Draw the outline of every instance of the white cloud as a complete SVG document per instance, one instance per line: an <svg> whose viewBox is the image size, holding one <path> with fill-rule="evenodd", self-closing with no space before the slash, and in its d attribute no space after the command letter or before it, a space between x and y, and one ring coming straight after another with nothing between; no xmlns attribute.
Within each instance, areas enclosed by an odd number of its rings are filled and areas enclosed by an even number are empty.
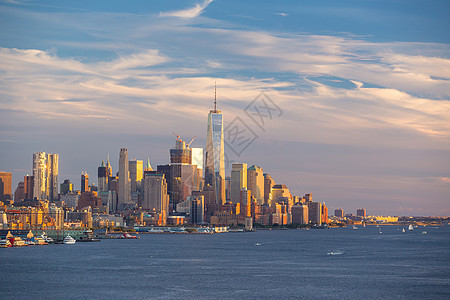
<svg viewBox="0 0 450 300"><path fill-rule="evenodd" d="M192 8L182 10L165 12L161 12L160 15L162 17L171 17L190 18L194 18L200 15L203 11L213 0L204 0L203 3L199 4L198 3Z"/></svg>

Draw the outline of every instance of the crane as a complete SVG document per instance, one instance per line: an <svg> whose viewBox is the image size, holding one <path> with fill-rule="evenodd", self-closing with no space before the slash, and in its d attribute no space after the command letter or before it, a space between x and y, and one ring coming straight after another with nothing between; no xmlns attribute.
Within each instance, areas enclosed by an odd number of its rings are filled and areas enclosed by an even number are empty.
<svg viewBox="0 0 450 300"><path fill-rule="evenodd" d="M187 147L190 147L191 143L195 140L196 136L195 135L193 139L192 137L192 139L187 145Z"/></svg>

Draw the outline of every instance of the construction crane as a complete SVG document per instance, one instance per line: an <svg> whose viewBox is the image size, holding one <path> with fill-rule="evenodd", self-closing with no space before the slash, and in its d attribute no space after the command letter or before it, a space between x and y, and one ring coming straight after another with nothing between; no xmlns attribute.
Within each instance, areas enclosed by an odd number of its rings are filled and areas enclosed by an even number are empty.
<svg viewBox="0 0 450 300"><path fill-rule="evenodd" d="M180 135L175 133L172 131L171 133L178 138L176 139L179 140L180 140Z"/></svg>
<svg viewBox="0 0 450 300"><path fill-rule="evenodd" d="M191 143L195 140L196 136L195 135L193 139L192 137L192 139L187 145L187 147L190 147Z"/></svg>

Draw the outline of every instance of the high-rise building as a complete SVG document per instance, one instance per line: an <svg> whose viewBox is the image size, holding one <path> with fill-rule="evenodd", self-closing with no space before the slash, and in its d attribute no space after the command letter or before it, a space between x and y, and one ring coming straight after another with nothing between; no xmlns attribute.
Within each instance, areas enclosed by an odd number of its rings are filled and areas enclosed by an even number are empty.
<svg viewBox="0 0 450 300"><path fill-rule="evenodd" d="M357 216L360 217L366 218L366 210L363 208L359 209L357 209Z"/></svg>
<svg viewBox="0 0 450 300"><path fill-rule="evenodd" d="M140 192L141 192L142 188L143 170L143 161L141 160L131 160L133 161L129 161L129 168L131 184L131 193Z"/></svg>
<svg viewBox="0 0 450 300"><path fill-rule="evenodd" d="M328 223L328 207L324 204L326 203L322 203L321 212L321 223L324 224Z"/></svg>
<svg viewBox="0 0 450 300"><path fill-rule="evenodd" d="M239 202L235 202L238 203L240 203L240 206L241 214L243 214L247 217L252 217L251 209L252 205L252 198L251 191L244 187L240 191L239 197Z"/></svg>
<svg viewBox="0 0 450 300"><path fill-rule="evenodd" d="M33 176L28 175L24 176L24 185L25 199L29 200L33 199L34 189L34 176Z"/></svg>
<svg viewBox="0 0 450 300"><path fill-rule="evenodd" d="M307 202L308 210L308 218L310 223L320 225L322 224L322 204L319 202Z"/></svg>
<svg viewBox="0 0 450 300"><path fill-rule="evenodd" d="M221 111L217 109L217 102L215 96L214 105L214 109L208 114L207 133L207 142L205 154L205 185L208 184L214 188L216 193L216 202L219 206L225 203L225 184L224 186L225 174L224 149L223 118Z"/></svg>
<svg viewBox="0 0 450 300"><path fill-rule="evenodd" d="M85 173L87 172L82 172L81 177L81 193L86 192L90 190L89 187L89 174Z"/></svg>
<svg viewBox="0 0 450 300"><path fill-rule="evenodd" d="M4 172L0 172L0 201L12 200L12 173Z"/></svg>
<svg viewBox="0 0 450 300"><path fill-rule="evenodd" d="M344 213L343 209L336 209L334 212L335 217L343 218L344 217Z"/></svg>
<svg viewBox="0 0 450 300"><path fill-rule="evenodd" d="M47 166L46 168L47 172L46 176L47 178L46 182L47 184L47 191L48 199L51 200L58 200L59 196L58 195L58 183L59 155L57 154L48 154L46 158Z"/></svg>
<svg viewBox="0 0 450 300"><path fill-rule="evenodd" d="M109 178L108 173L108 169L105 165L103 160L102 163L100 167L98 167L98 188L100 192L103 192L108 191L108 184Z"/></svg>
<svg viewBox="0 0 450 300"><path fill-rule="evenodd" d="M167 185L166 180L164 174L146 174L144 181L144 198L142 204L142 208L150 211L157 214L162 215L163 223L167 217L169 209L169 196L167 193Z"/></svg>
<svg viewBox="0 0 450 300"><path fill-rule="evenodd" d="M239 203L240 201L240 193L243 188L247 189L247 164L245 163L233 163L232 165L231 176L231 202L235 203Z"/></svg>
<svg viewBox="0 0 450 300"><path fill-rule="evenodd" d="M297 204L298 205L293 205L291 209L292 219L292 223L295 224L303 225L308 224L309 221L308 216L308 207L307 205Z"/></svg>
<svg viewBox="0 0 450 300"><path fill-rule="evenodd" d="M190 211L190 220L192 224L196 224L203 223L204 221L204 210L205 212L204 205L204 196L202 195L194 195L196 196L192 196L190 202L191 202Z"/></svg>
<svg viewBox="0 0 450 300"><path fill-rule="evenodd" d="M130 202L129 179L129 168L128 151L125 147L120 149L119 160L119 175L118 198L118 205L128 204Z"/></svg>
<svg viewBox="0 0 450 300"><path fill-rule="evenodd" d="M38 152L33 154L33 176L34 180L33 187L34 189L33 194L33 198L39 199L46 199L46 190L47 186L46 181L46 161L45 152Z"/></svg>
<svg viewBox="0 0 450 300"><path fill-rule="evenodd" d="M247 169L247 186L248 190L250 190L253 197L255 197L256 201L258 205L263 205L264 203L264 182L263 169L260 167L253 165Z"/></svg>
<svg viewBox="0 0 450 300"><path fill-rule="evenodd" d="M58 166L59 154L50 154L46 155L45 152L38 152L33 154L33 198L39 199L43 199L58 200Z"/></svg>
<svg viewBox="0 0 450 300"><path fill-rule="evenodd" d="M73 183L71 183L69 179L65 179L63 183L61 184L60 185L60 193L61 195L65 195L69 193L73 192Z"/></svg>
<svg viewBox="0 0 450 300"><path fill-rule="evenodd" d="M20 182L19 182L17 187L14 193L14 202L17 202L25 199L25 193L24 182L22 181Z"/></svg>
<svg viewBox="0 0 450 300"><path fill-rule="evenodd" d="M150 163L149 157L146 164L146 165L144 169L144 172L149 172L153 171L153 169Z"/></svg>
<svg viewBox="0 0 450 300"><path fill-rule="evenodd" d="M264 204L268 204L271 205L272 195L271 193L272 189L272 188L275 184L275 182L269 174L263 174L264 178Z"/></svg>

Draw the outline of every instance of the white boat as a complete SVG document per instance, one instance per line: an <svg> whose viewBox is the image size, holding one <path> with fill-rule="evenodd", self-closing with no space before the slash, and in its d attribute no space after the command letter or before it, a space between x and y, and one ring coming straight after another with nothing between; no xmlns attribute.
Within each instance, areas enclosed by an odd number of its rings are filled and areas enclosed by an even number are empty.
<svg viewBox="0 0 450 300"><path fill-rule="evenodd" d="M75 244L76 242L76 240L69 235L68 235L64 238L63 243L66 244Z"/></svg>
<svg viewBox="0 0 450 300"><path fill-rule="evenodd" d="M45 230L40 237L41 238L44 240L45 240L46 243L54 243L54 240L50 237L47 236L45 232Z"/></svg>
<svg viewBox="0 0 450 300"><path fill-rule="evenodd" d="M408 229L409 231L413 231L414 229L412 225L409 225Z"/></svg>
<svg viewBox="0 0 450 300"><path fill-rule="evenodd" d="M358 230L358 227L357 226L353 226L352 229L354 230Z"/></svg>
<svg viewBox="0 0 450 300"><path fill-rule="evenodd" d="M403 228L402 230L403 234L405 232L405 228Z"/></svg>
<svg viewBox="0 0 450 300"><path fill-rule="evenodd" d="M382 231L380 226L379 229L379 234L382 234Z"/></svg>

